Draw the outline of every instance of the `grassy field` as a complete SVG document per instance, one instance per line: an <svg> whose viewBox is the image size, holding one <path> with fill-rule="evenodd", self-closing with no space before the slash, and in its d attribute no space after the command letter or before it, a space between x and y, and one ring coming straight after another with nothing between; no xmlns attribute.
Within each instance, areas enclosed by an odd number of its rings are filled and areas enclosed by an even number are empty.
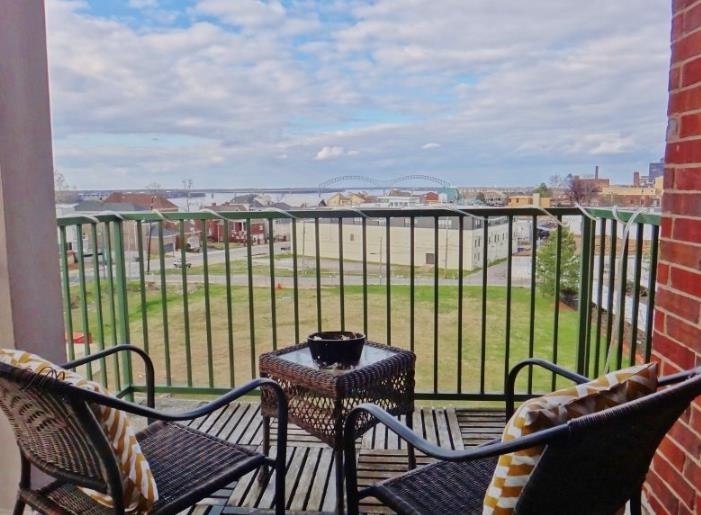
<svg viewBox="0 0 701 515"><path fill-rule="evenodd" d="M488 287L484 347L482 339L482 287L464 286L462 317L458 315L458 288L454 286L417 286L414 291L414 310L412 314L409 286L396 285L391 288L389 314L385 286L369 286L365 308L361 286L346 286L341 317L341 296L338 288L322 288L318 303L315 288L299 289L299 339L319 328L339 329L343 317L345 329L363 331L363 312L367 310L367 332L369 339L404 348L411 348L410 333L414 326L413 347L417 355L417 391L447 393L460 392L502 392L504 370L529 355L531 298L530 289L512 287L510 331L507 336L507 290L503 287ZM189 283L186 296L179 285L169 285L165 294L154 285L147 284L146 303L142 306L139 284L135 282L129 285L128 303L130 342L146 348L155 360L158 384L187 385L190 366L192 385L225 387L242 383L257 375L255 359L260 353L289 345L296 341L293 289L274 290L274 301L269 287L232 287L229 293L223 285L210 285L208 303L204 284ZM549 359L553 357L554 302L537 294L534 298L533 355ZM568 367L574 366L578 321L576 312L563 307L559 315L557 361ZM107 347L117 341L111 315L110 297L103 287L103 339ZM93 289L88 289L88 326L94 340L98 338L96 299ZM74 331L83 331L83 315L74 299L72 312ZM549 387L549 376L535 376L536 387ZM462 347L459 351L458 324L462 327ZM485 380L481 382L480 365L484 360ZM458 363L462 365L462 379L458 386ZM320 305L321 321L317 320L317 310ZM387 339L389 323L392 340Z"/></svg>

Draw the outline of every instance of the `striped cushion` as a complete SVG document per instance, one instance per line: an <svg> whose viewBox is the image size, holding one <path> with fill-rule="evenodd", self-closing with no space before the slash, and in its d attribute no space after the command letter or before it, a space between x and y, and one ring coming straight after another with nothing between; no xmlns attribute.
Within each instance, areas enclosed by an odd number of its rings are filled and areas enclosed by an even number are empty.
<svg viewBox="0 0 701 515"><path fill-rule="evenodd" d="M604 375L593 381L558 391L526 401L516 411L507 424L503 432L502 441L510 441L583 415L599 411L643 396L655 391L657 387L657 364L651 363L621 370ZM518 501L520 495L543 451L543 447L539 446L499 456L498 463L484 499L483 515L500 515L511 514Z"/></svg>
<svg viewBox="0 0 701 515"><path fill-rule="evenodd" d="M158 491L152 472L136 438L134 430L124 412L101 405L93 405L93 410L97 419L112 445L122 476L125 508L146 513L158 498ZM28 369L40 374L55 370L59 378L72 385L106 395L111 395L109 391L97 383L85 379L80 375L57 366L32 353L11 349L0 349L0 362L14 366ZM110 507L113 506L112 497L83 487L83 491L97 501Z"/></svg>

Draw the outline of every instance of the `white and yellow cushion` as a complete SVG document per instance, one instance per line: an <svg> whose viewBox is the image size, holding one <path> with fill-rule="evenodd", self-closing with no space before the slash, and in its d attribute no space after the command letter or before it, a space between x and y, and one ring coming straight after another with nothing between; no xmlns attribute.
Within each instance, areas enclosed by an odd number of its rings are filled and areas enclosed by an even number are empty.
<svg viewBox="0 0 701 515"><path fill-rule="evenodd" d="M158 498L158 491L152 472L136 438L134 430L124 412L102 405L94 405L93 410L115 453L122 477L125 507L130 510L146 513ZM72 385L106 395L111 395L109 391L97 383L85 379L80 375L53 364L34 354L14 349L0 349L0 362L27 369L40 374L55 373L57 377ZM97 501L110 507L113 506L112 498L99 492L84 487L83 491Z"/></svg>
<svg viewBox="0 0 701 515"><path fill-rule="evenodd" d="M609 373L590 382L554 392L527 401L519 407L506 425L502 437L502 441L509 441L565 422L583 415L599 411L643 396L655 391L657 387L657 364L651 363ZM506 515L512 513L520 495L543 451L543 447L539 446L499 456L498 463L484 499L483 515Z"/></svg>

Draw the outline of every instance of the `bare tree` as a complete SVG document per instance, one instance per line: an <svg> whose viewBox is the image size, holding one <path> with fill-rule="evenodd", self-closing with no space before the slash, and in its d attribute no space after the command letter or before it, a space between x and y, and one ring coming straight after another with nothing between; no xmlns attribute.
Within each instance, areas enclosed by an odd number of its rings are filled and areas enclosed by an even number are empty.
<svg viewBox="0 0 701 515"><path fill-rule="evenodd" d="M75 188L71 188L63 173L62 173L54 169L54 183L55 203L71 203L79 201L79 195L75 190Z"/></svg>
<svg viewBox="0 0 701 515"><path fill-rule="evenodd" d="M187 178L182 180L183 188L185 190L186 194L186 211L190 213L190 196L193 183L193 181L191 178Z"/></svg>
<svg viewBox="0 0 701 515"><path fill-rule="evenodd" d="M590 201L600 190L594 181L588 180L583 180L576 176L569 174L566 178L566 192L571 202L582 204L588 204Z"/></svg>
<svg viewBox="0 0 701 515"><path fill-rule="evenodd" d="M565 180L562 176L558 175L554 175L549 178L548 184L551 190L562 190L566 188Z"/></svg>
<svg viewBox="0 0 701 515"><path fill-rule="evenodd" d="M145 186L145 189L151 194L158 194L160 193L162 189L162 185L160 183L156 182L151 182Z"/></svg>

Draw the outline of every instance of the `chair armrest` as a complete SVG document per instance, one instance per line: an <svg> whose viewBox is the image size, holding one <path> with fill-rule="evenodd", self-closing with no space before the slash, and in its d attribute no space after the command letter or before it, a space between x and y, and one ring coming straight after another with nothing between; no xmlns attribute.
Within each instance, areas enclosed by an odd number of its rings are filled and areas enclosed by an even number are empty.
<svg viewBox="0 0 701 515"><path fill-rule="evenodd" d="M517 363L509 372L505 389L506 401L506 420L510 419L514 412L515 383L519 372L524 368L530 366L539 366L573 381L578 384L582 384L591 380L587 377L571 371L553 363L537 358L530 358Z"/></svg>
<svg viewBox="0 0 701 515"><path fill-rule="evenodd" d="M382 408L374 404L365 403L358 406L350 412L345 422L343 439L344 453L344 468L346 479L347 493L354 496L358 492L355 440L357 436L355 428L359 418L367 413L383 424L400 438L427 455L431 457L446 461L468 461L497 456L516 451L546 444L569 436L570 430L568 424L562 424L505 442L494 440L482 445L466 450L452 450L439 447L419 436Z"/></svg>
<svg viewBox="0 0 701 515"><path fill-rule="evenodd" d="M147 405L150 409L155 407L154 373L154 367L151 359L147 353L141 349L133 345L121 344L95 353L88 356L65 363L59 366L65 369L72 369L85 364L122 351L133 352L141 356L144 362L146 377L146 383Z"/></svg>
<svg viewBox="0 0 701 515"><path fill-rule="evenodd" d="M235 388L206 404L195 409L179 413L167 413L121 399L65 384L56 384L58 388L70 390L69 394L78 396L88 402L95 403L111 407L119 410L153 419L173 422L178 421L191 420L208 414L232 402L238 398L255 389L261 387L271 388L277 396L278 414L278 424L286 427L287 421L287 402L284 392L275 381L265 378L257 378L239 387Z"/></svg>
<svg viewBox="0 0 701 515"><path fill-rule="evenodd" d="M538 432L506 442L494 440L467 450L453 450L440 447L419 436L389 413L378 405L368 403L364 403L353 409L347 417L344 429L344 446L347 451L355 452L355 426L358 419L363 413L367 413L386 426L403 440L428 456L447 461L466 461L494 456L532 447L551 441L557 435L569 432L566 424L542 430Z"/></svg>
<svg viewBox="0 0 701 515"><path fill-rule="evenodd" d="M688 370L686 370L677 373L664 376L658 378L658 386L668 386L682 381L690 378L697 375L701 375L701 366Z"/></svg>
<svg viewBox="0 0 701 515"><path fill-rule="evenodd" d="M283 390L274 380L265 378L258 378L230 391L208 403L195 409L180 413L164 413L151 407L147 407L117 398L67 384L54 378L56 388L65 390L68 395L77 396L82 400L107 406L130 413L146 417L150 425L155 420L172 422L190 420L209 414L257 388L268 388L274 391L277 401L277 435L278 447L274 461L276 470L283 471L286 463L286 449L288 412L287 405L287 399Z"/></svg>

